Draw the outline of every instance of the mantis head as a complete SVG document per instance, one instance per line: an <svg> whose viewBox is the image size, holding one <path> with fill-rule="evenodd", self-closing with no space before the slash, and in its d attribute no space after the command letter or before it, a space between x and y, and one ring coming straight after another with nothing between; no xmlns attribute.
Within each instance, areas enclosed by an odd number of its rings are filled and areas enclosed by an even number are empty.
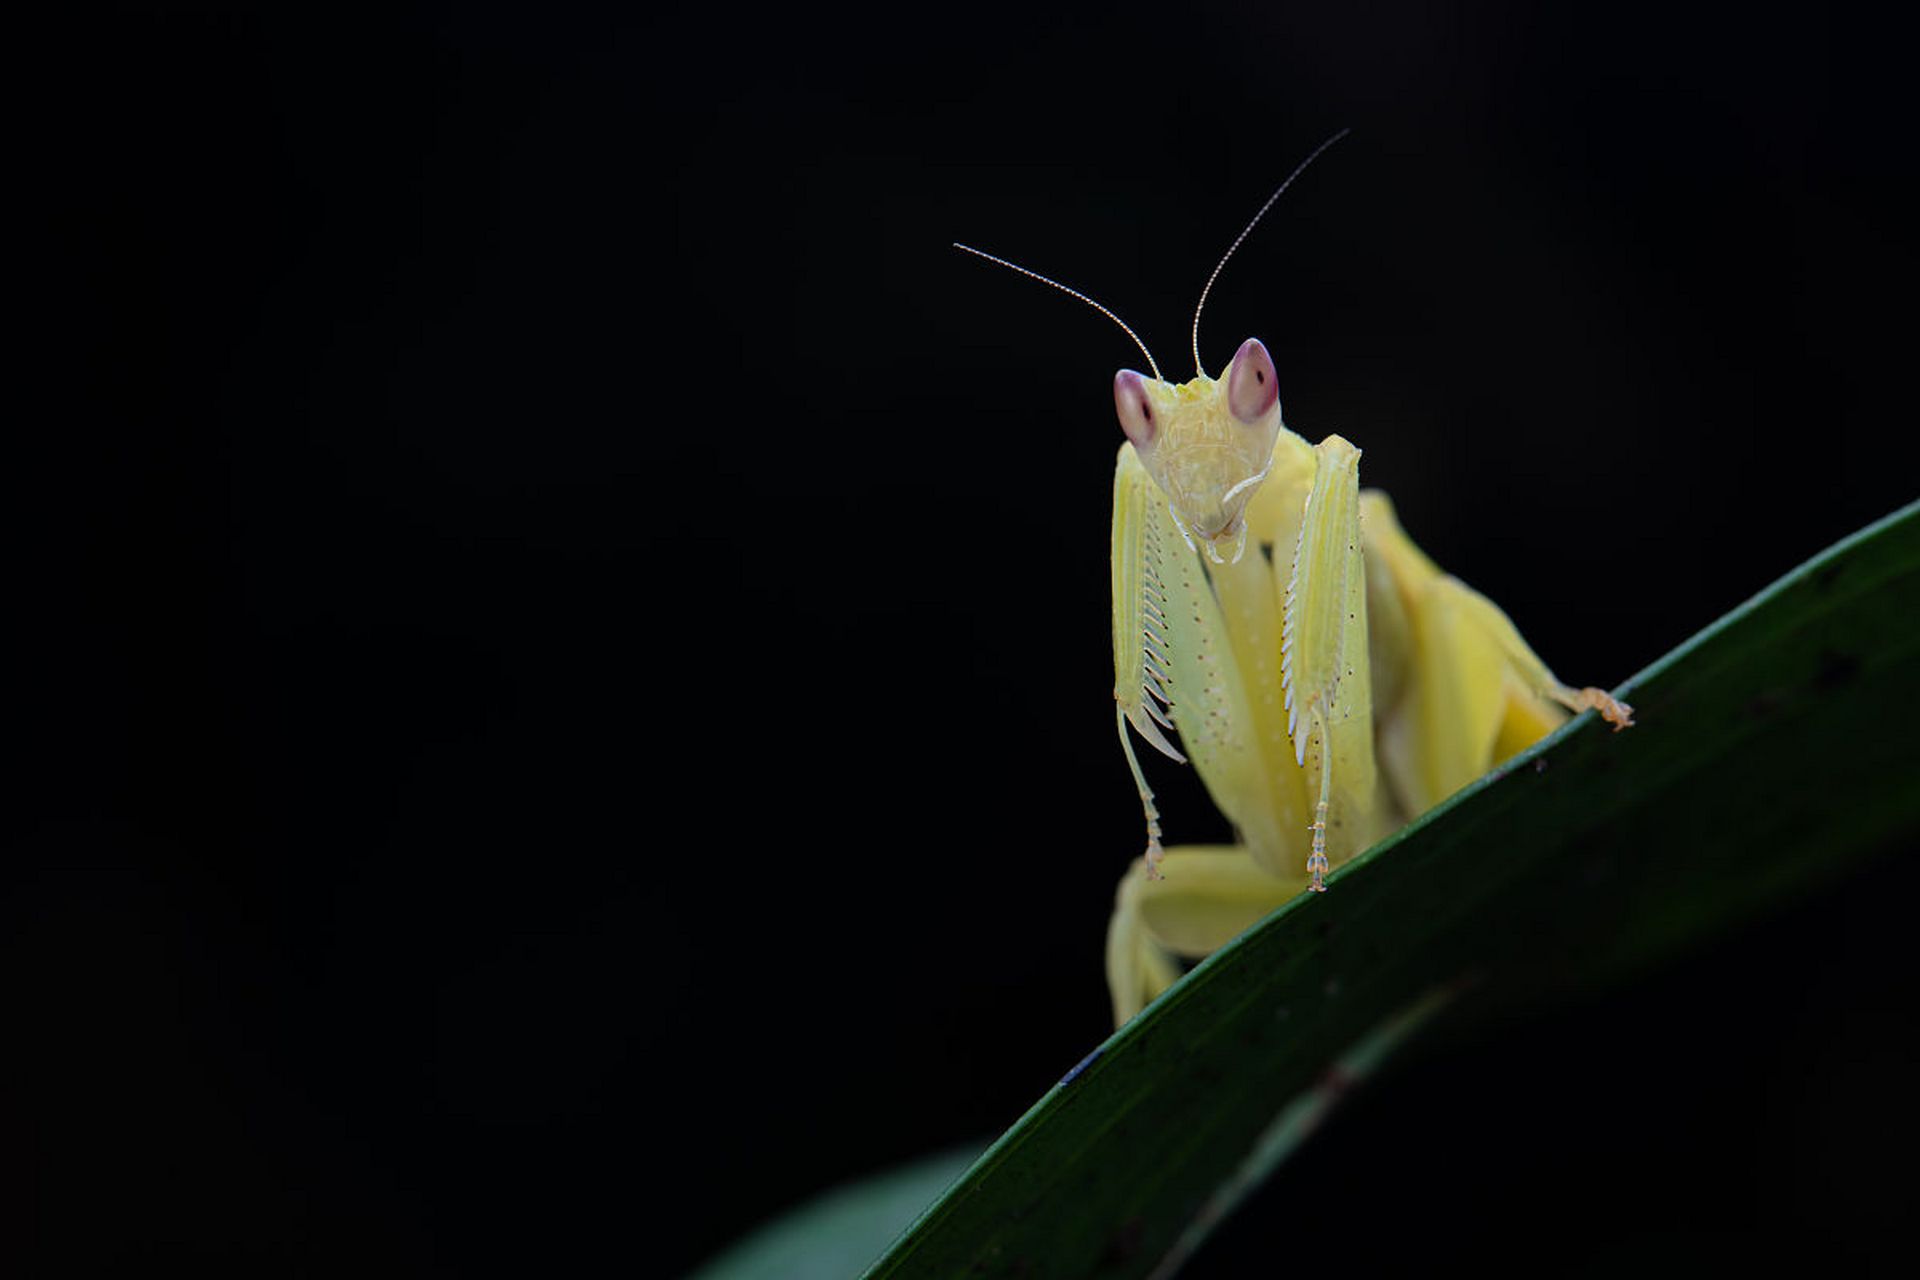
<svg viewBox="0 0 1920 1280"><path fill-rule="evenodd" d="M1114 376L1114 396L1121 425L1145 468L1167 498L1183 537L1217 564L1238 563L1246 543L1245 509L1268 474L1282 425L1276 376L1271 357L1262 343L1252 337L1243 342L1220 380L1207 377L1200 359L1199 319L1214 283L1237 248L1302 171L1349 131L1343 128L1324 141L1280 183L1218 261L1201 292L1193 320L1192 347L1198 377L1180 385L1164 380L1146 344L1117 314L1088 295L1010 261L957 242L954 247L1014 271L1076 298L1108 317L1140 347L1153 376L1124 369Z"/></svg>
<svg viewBox="0 0 1920 1280"><path fill-rule="evenodd" d="M1268 352L1259 339L1249 338L1239 347L1220 380L1202 375L1179 385L1124 369L1114 377L1115 406L1122 428L1149 473L1166 496L1182 531L1216 563L1239 562L1246 542L1245 509L1270 469L1277 437L1283 428L1275 368Z"/></svg>

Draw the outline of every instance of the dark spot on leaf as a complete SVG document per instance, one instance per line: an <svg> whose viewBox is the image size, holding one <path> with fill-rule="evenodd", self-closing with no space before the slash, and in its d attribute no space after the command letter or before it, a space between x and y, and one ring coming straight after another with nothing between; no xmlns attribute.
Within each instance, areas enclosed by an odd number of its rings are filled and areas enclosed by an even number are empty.
<svg viewBox="0 0 1920 1280"><path fill-rule="evenodd" d="M1101 1261L1104 1266L1124 1266L1139 1254L1144 1234L1144 1221L1137 1215L1122 1222L1108 1237Z"/></svg>
<svg viewBox="0 0 1920 1280"><path fill-rule="evenodd" d="M1831 692L1851 683L1858 675L1860 662L1852 655L1830 650L1823 650L1819 656L1819 666L1813 680L1814 688L1824 692Z"/></svg>
<svg viewBox="0 0 1920 1280"><path fill-rule="evenodd" d="M1813 579L1813 588L1822 594L1830 592L1835 584L1845 572L1845 564L1835 563L1825 567L1816 573Z"/></svg>

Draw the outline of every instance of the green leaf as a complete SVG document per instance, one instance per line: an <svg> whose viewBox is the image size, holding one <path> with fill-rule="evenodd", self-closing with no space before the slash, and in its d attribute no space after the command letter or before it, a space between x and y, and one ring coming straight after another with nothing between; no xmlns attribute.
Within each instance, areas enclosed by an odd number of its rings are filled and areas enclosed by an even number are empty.
<svg viewBox="0 0 1920 1280"><path fill-rule="evenodd" d="M1893 845L1920 825L1920 626L1920 502L1837 544L1661 659L1620 691L1635 704L1638 727L1615 735L1587 714L1338 871L1327 894L1296 898L1200 965L1051 1090L924 1213L866 1274L875 1277L1168 1275L1223 1214L1287 1155L1341 1093L1439 1010L1486 1015L1505 1003L1641 968L1765 908L1791 909L1791 894Z"/></svg>

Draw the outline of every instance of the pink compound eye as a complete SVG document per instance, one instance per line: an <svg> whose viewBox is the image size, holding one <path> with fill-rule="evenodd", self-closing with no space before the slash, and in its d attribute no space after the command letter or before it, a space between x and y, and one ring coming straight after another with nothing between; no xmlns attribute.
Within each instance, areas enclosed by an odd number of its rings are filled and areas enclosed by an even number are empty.
<svg viewBox="0 0 1920 1280"><path fill-rule="evenodd" d="M1150 446L1157 432L1158 426L1144 376L1132 370L1122 370L1114 376L1114 394L1116 410L1123 430L1138 451Z"/></svg>
<svg viewBox="0 0 1920 1280"><path fill-rule="evenodd" d="M1258 339L1249 338L1238 349L1229 367L1226 377L1229 408L1237 420L1249 425L1256 424L1269 413L1278 400L1277 376L1269 352Z"/></svg>

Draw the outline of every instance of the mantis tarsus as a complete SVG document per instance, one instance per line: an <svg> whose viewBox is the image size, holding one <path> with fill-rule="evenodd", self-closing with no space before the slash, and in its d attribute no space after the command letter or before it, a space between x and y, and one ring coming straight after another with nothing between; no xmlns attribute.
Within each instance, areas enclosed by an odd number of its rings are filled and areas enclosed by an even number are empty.
<svg viewBox="0 0 1920 1280"><path fill-rule="evenodd" d="M1600 689L1562 685L1495 604L1438 568L1404 533L1385 494L1358 488L1359 449L1337 434L1312 445L1283 426L1274 361L1258 338L1243 341L1219 380L1206 376L1199 355L1198 318L1220 269L1295 177L1347 131L1341 130L1302 161L1242 230L1207 280L1193 319L1194 380L1167 382L1144 343L1116 314L1075 290L977 249L955 246L1069 293L1108 315L1141 347L1153 376L1122 369L1113 379L1115 405L1123 432L1114 482L1112 565L1116 722L1147 822L1147 848L1122 880L1109 930L1107 961L1116 1021L1124 1021L1178 977L1176 958L1204 956L1300 889L1322 893L1329 870L1582 710L1596 710L1618 730L1632 724L1631 708ZM1127 726L1163 755L1193 765L1238 836L1234 846L1164 846L1158 813Z"/></svg>

